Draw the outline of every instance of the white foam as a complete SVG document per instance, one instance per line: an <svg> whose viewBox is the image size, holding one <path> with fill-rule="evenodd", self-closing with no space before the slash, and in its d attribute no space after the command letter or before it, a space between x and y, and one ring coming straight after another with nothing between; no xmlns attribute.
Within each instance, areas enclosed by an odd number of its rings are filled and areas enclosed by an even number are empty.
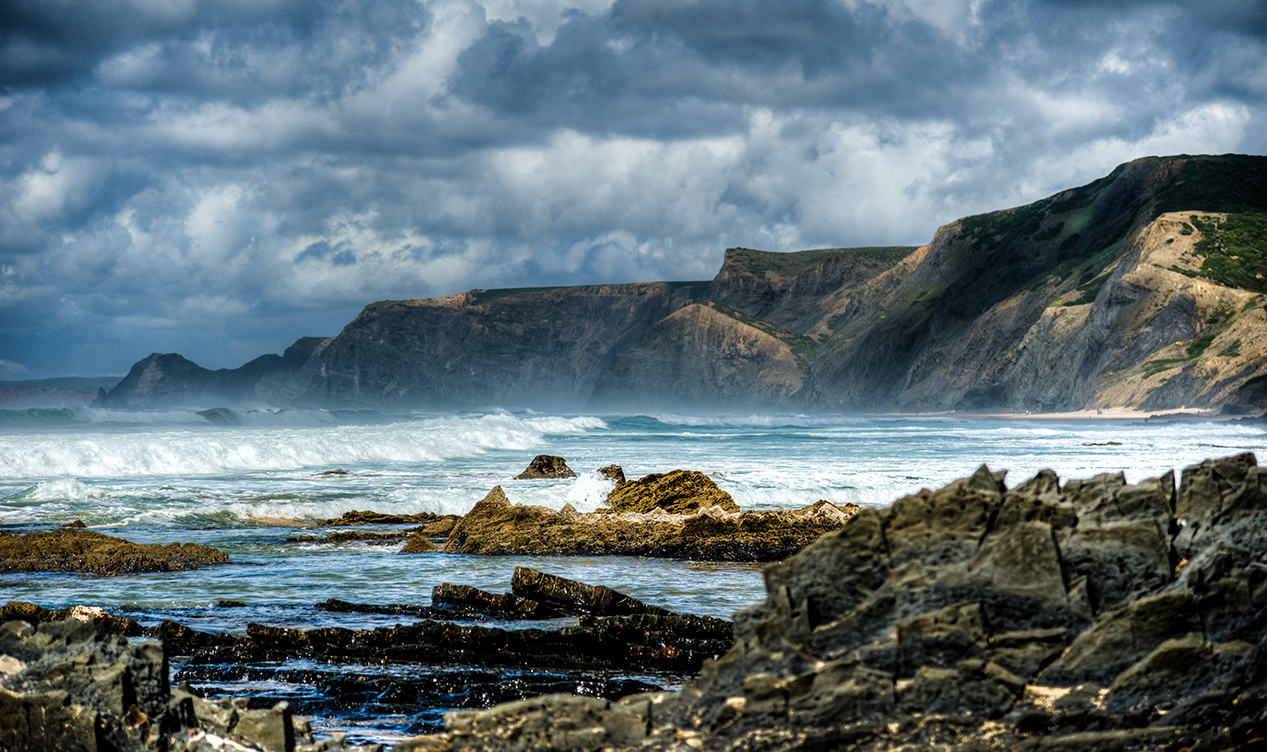
<svg viewBox="0 0 1267 752"><path fill-rule="evenodd" d="M515 416L504 412L485 415L439 417L380 425L272 427L194 425L166 428L149 426L126 428L101 426L0 436L0 478L125 478L129 477L210 475L229 472L276 471L366 463L423 463L476 455L491 450L524 450L538 447L548 435L575 435L605 428L603 421L591 417Z"/></svg>

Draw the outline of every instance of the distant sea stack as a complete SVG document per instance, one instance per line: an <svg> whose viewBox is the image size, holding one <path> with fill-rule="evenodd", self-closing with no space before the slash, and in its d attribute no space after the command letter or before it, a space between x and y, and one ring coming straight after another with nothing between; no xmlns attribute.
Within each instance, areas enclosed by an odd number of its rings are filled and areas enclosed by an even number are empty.
<svg viewBox="0 0 1267 752"><path fill-rule="evenodd" d="M263 355L236 369L207 370L175 353L164 354L154 353L134 365L126 377L93 403L101 407L137 409L186 405L211 406L227 402L285 405L300 395L306 365L313 361L315 355L330 342L330 338L304 337L293 344L280 356L273 354Z"/></svg>
<svg viewBox="0 0 1267 752"><path fill-rule="evenodd" d="M669 407L708 410L1071 410L1100 407L1225 409L1230 414L1267 410L1267 157L1227 155L1144 158L1121 166L1104 178L1026 206L965 218L945 226L923 247L829 249L784 253L731 248L713 281L471 291L441 299L375 302L332 339L305 338L281 356L265 356L236 370L208 371L174 355L151 355L101 401L107 406L136 407L229 400L335 407L525 407L550 410Z"/></svg>

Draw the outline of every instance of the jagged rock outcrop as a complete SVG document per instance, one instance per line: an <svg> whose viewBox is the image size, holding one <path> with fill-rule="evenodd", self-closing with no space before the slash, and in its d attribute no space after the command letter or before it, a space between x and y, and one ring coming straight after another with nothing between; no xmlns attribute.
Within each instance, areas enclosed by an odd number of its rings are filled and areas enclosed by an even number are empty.
<svg viewBox="0 0 1267 752"><path fill-rule="evenodd" d="M708 507L690 507L690 499L668 500L698 511L674 515L657 506L646 512L580 514L567 506L560 512L546 507L512 504L500 486L493 488L452 530L442 550L447 553L468 553L490 555L624 555L720 561L770 561L788 557L823 534L840 526L857 507L842 509L822 501L800 510L750 511L726 511L716 504L734 503L728 495L707 497ZM638 482L628 482L618 487L615 493Z"/></svg>
<svg viewBox="0 0 1267 752"><path fill-rule="evenodd" d="M16 535L0 531L0 571L49 571L89 573L106 576L144 572L186 571L209 565L229 563L228 555L213 548L191 543L162 545L156 544L137 544L93 531L74 528Z"/></svg>
<svg viewBox="0 0 1267 752"><path fill-rule="evenodd" d="M1187 467L1176 490L1173 474L1131 485L1116 474L1062 484L1049 470L1009 490L1002 474L982 469L935 492L921 491L883 510L865 509L797 555L766 569L767 600L736 615L734 647L680 692L643 694L601 704L560 697L448 716L445 733L425 741L463 749L521 739L517 750L796 750L846 747L866 752L919 748L991 750L1038 749L1256 749L1267 730L1267 476L1249 453Z"/></svg>
<svg viewBox="0 0 1267 752"><path fill-rule="evenodd" d="M331 740L315 745L308 722L293 717L285 701L268 709L249 709L245 700L209 701L170 686L167 656L160 642L140 641L132 643L116 632L111 621L84 612L64 619L40 622L38 626L14 618L0 623L0 749L19 751L31 750L145 752L207 752L228 749L264 752L350 751L341 741Z"/></svg>
<svg viewBox="0 0 1267 752"><path fill-rule="evenodd" d="M700 472L679 469L663 474L650 474L637 480L620 483L608 494L607 503L611 510L618 513L634 512L647 513L659 509L672 514L690 514L709 507L717 507L727 512L740 512L739 507L728 493L721 489L706 475Z"/></svg>

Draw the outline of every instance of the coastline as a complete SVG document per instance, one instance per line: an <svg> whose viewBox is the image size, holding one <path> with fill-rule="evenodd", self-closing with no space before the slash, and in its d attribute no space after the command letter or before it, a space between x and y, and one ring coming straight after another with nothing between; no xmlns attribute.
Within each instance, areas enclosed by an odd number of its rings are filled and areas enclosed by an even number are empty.
<svg viewBox="0 0 1267 752"><path fill-rule="evenodd" d="M904 418L935 418L939 417L997 420L1096 421L1113 421L1130 420L1141 421L1166 419L1185 420L1208 422L1229 422L1241 420L1259 420L1267 418L1267 411L1238 415L1223 414L1216 409L1189 408L1155 411L1147 411L1126 407L1083 409L1073 411L1026 413L1010 411L953 411L863 413L867 417Z"/></svg>

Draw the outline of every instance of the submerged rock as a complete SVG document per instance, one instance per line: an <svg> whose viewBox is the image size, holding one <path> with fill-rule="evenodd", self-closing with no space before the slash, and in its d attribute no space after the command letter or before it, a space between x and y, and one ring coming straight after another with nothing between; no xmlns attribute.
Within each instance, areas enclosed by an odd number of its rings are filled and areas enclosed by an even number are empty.
<svg viewBox="0 0 1267 752"><path fill-rule="evenodd" d="M546 479L569 478L575 477L575 472L569 467L563 457L548 455L538 455L531 462L525 470L514 478L518 480L529 479Z"/></svg>
<svg viewBox="0 0 1267 752"><path fill-rule="evenodd" d="M106 576L146 572L186 571L213 564L229 563L228 555L215 549L195 544L139 544L93 531L75 528L17 535L0 531L0 571L37 571L89 573Z"/></svg>
<svg viewBox="0 0 1267 752"><path fill-rule="evenodd" d="M858 507L841 509L823 502L797 510L727 512L715 504L689 514L671 514L659 508L649 514L578 513L572 510L557 511L544 507L512 504L498 485L453 528L443 549L446 553L541 555L625 555L721 561L769 561L788 557L825 533L838 528ZM615 490L619 491L635 483L626 483Z"/></svg>

